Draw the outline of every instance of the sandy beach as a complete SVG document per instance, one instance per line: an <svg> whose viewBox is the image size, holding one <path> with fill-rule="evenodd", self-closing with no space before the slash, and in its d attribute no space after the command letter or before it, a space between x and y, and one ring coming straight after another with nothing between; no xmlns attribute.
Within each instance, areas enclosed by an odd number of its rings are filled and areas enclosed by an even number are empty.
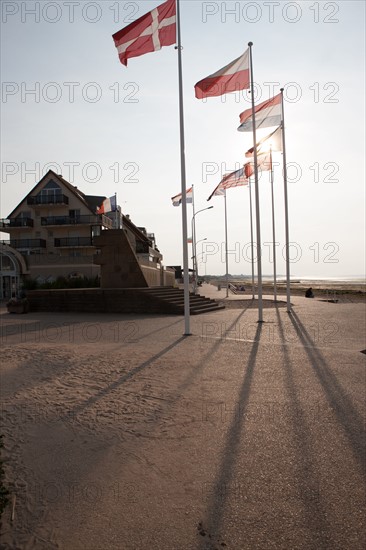
<svg viewBox="0 0 366 550"><path fill-rule="evenodd" d="M271 296L264 296L264 324L257 324L257 309L250 306L250 296L237 300L235 307L190 318L192 335L184 338L184 318L177 316L99 315L36 313L12 315L1 309L2 366L1 371L2 424L5 483L10 492L10 503L3 515L1 549L124 550L307 549L363 549L365 545L365 353L365 302L354 297L335 303L293 295L293 314L287 314L284 301L274 304ZM225 301L225 292L204 284L201 292Z"/></svg>

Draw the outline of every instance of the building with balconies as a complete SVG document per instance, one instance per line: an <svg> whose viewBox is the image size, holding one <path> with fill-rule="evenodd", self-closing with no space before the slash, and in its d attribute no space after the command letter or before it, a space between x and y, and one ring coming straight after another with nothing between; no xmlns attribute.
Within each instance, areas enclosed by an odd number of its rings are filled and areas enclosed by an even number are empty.
<svg viewBox="0 0 366 550"><path fill-rule="evenodd" d="M0 242L0 299L7 299L17 293L24 278L35 279L39 282L50 282L60 277L70 278L81 276L92 278L100 276L100 265L95 259L100 252L94 243L94 238L100 236L104 230L123 228L137 261L143 265L160 268L162 257L155 244L155 237L142 228L136 227L127 216L122 215L119 206L115 212L97 213L106 197L86 195L59 175L50 170L8 216L0 222L0 230L9 234L9 239Z"/></svg>

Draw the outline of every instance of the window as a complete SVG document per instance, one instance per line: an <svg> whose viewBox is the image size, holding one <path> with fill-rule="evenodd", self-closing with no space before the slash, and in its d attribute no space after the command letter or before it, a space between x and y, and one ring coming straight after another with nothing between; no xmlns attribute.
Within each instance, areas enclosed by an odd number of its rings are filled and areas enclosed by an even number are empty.
<svg viewBox="0 0 366 550"><path fill-rule="evenodd" d="M92 226L91 230L92 232L92 237L99 236L101 234L101 230L100 226Z"/></svg>
<svg viewBox="0 0 366 550"><path fill-rule="evenodd" d="M61 195L61 188L54 180L50 180L44 187L40 192L39 195L43 197L54 197L60 195Z"/></svg>
<svg viewBox="0 0 366 550"><path fill-rule="evenodd" d="M73 210L69 210L69 217L72 218L76 218L80 216L80 209L71 209Z"/></svg>
<svg viewBox="0 0 366 550"><path fill-rule="evenodd" d="M22 213L21 211L17 217L17 219L22 219L31 218L31 212L29 211L22 211Z"/></svg>

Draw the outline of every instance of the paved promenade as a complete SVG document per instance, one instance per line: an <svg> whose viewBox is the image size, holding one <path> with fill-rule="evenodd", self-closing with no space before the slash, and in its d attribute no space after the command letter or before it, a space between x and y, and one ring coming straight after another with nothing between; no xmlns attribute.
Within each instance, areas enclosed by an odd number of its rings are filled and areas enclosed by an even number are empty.
<svg viewBox="0 0 366 550"><path fill-rule="evenodd" d="M265 550L269 549L330 550L365 550L365 353L365 303L345 300L337 304L293 296L293 314L287 314L284 301L275 305L270 297L264 297L264 324L257 324L258 314L248 292L225 310L191 317L192 336L184 337L184 318L176 316L101 315L34 313L11 316L1 309L2 349L2 423L4 468L12 502L3 515L2 549L73 550ZM205 285L201 291L211 298L225 298L225 292Z"/></svg>

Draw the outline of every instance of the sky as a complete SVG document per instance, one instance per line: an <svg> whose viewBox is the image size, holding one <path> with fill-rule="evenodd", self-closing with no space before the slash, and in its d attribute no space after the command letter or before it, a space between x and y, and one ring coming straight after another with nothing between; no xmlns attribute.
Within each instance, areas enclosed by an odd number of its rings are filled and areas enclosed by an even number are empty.
<svg viewBox="0 0 366 550"><path fill-rule="evenodd" d="M224 198L207 199L224 174L242 166L245 151L252 146L252 133L237 131L240 113L249 107L250 95L245 91L199 101L194 96L194 83L222 68L246 51L249 40L253 43L253 66L258 102L268 99L284 86L291 277L353 277L365 275L365 2L359 1L315 2L311 1L281 2L240 1L216 2L181 0L181 18L187 187L194 186L196 212L211 205L215 208L196 214L197 251L200 274L225 274L225 251ZM116 192L119 205L135 224L154 234L165 265L182 265L182 207L172 207L171 197L181 191L177 52L173 46L129 60L127 69L120 63L111 35L163 2L152 1L77 1L3 1L1 19L1 217L5 219L50 167L86 194L111 196ZM230 274L251 274L249 188L239 187L227 191L229 270ZM273 272L271 199L269 175L264 173L259 182L263 275ZM277 274L285 275L284 191L282 173L282 153L275 154L274 186ZM187 204L188 234L192 223L192 206ZM266 128L259 133L260 138L272 130Z"/></svg>

